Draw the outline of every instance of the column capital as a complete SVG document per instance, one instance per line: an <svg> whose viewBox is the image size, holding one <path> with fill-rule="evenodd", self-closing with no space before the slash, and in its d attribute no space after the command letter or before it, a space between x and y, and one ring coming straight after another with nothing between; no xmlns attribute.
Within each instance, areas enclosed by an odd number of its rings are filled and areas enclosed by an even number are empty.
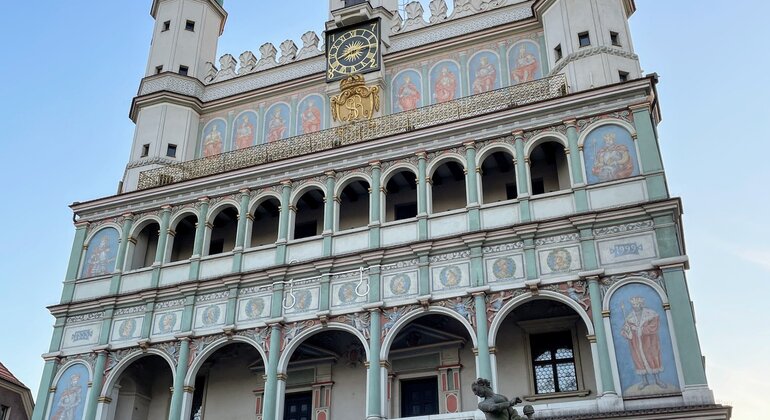
<svg viewBox="0 0 770 420"><path fill-rule="evenodd" d="M280 181L280 185L284 188L291 188L293 184L292 180L288 179Z"/></svg>
<svg viewBox="0 0 770 420"><path fill-rule="evenodd" d="M664 270L669 269L680 269L684 270L689 269L689 257L686 255L681 255L672 257L655 260L651 262L654 267Z"/></svg>
<svg viewBox="0 0 770 420"><path fill-rule="evenodd" d="M576 128L577 126L577 120L573 118L571 119L569 119L563 120L563 124L568 128Z"/></svg>
<svg viewBox="0 0 770 420"><path fill-rule="evenodd" d="M381 161L377 160L369 162L369 166L373 168L374 169L380 169L381 167Z"/></svg>
<svg viewBox="0 0 770 420"><path fill-rule="evenodd" d="M161 206L161 211L164 212L170 212L172 210L172 206L168 204Z"/></svg>
<svg viewBox="0 0 770 420"><path fill-rule="evenodd" d="M462 144L465 148L467 150L474 149L475 151L475 142L474 140L470 140L470 141L463 142Z"/></svg>
<svg viewBox="0 0 770 420"><path fill-rule="evenodd" d="M522 130L516 130L511 133L514 137L516 140L521 139L523 139L524 135L524 131Z"/></svg>
<svg viewBox="0 0 770 420"><path fill-rule="evenodd" d="M131 212L128 212L121 215L121 217L126 221L133 221L135 216L135 214Z"/></svg>
<svg viewBox="0 0 770 420"><path fill-rule="evenodd" d="M427 152L423 150L416 152L415 155L419 159L426 159L427 157Z"/></svg>
<svg viewBox="0 0 770 420"><path fill-rule="evenodd" d="M589 281L598 281L600 277L604 275L605 271L604 269L599 269L595 270L581 272L578 272L578 275L581 279Z"/></svg>
<svg viewBox="0 0 770 420"><path fill-rule="evenodd" d="M641 103L628 106L628 109L632 111L632 112L639 111L643 110L650 111L651 105L650 101L646 101Z"/></svg>
<svg viewBox="0 0 770 420"><path fill-rule="evenodd" d="M252 191L248 188L242 188L244 189L240 189L239 192L242 196L245 195L249 195L251 192Z"/></svg>
<svg viewBox="0 0 770 420"><path fill-rule="evenodd" d="M211 199L207 196L203 196L205 197L201 197L196 200L200 203L203 203L208 204L210 200Z"/></svg>
<svg viewBox="0 0 770 420"><path fill-rule="evenodd" d="M79 220L73 223L76 229L84 229L89 227L90 223L91 222L85 221L81 221Z"/></svg>
<svg viewBox="0 0 770 420"><path fill-rule="evenodd" d="M336 172L332 170L324 172L324 176L325 175L327 180L331 178L331 179L335 178L336 174Z"/></svg>

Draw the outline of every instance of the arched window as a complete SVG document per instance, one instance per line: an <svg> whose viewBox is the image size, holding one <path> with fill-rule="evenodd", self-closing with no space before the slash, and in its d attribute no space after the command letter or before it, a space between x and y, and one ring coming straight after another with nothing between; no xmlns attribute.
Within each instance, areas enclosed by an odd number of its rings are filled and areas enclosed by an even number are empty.
<svg viewBox="0 0 770 420"><path fill-rule="evenodd" d="M171 250L169 261L171 262L187 260L192 256L194 248L195 237L195 233L197 222L197 217L194 215L189 215L177 223L173 229L174 233L172 241Z"/></svg>
<svg viewBox="0 0 770 420"><path fill-rule="evenodd" d="M338 230L344 230L354 228L367 226L369 222L369 184L363 180L354 180L344 187L341 192L339 198L339 213Z"/></svg>
<svg viewBox="0 0 770 420"><path fill-rule="evenodd" d="M432 213L438 213L458 209L465 208L467 204L464 167L459 163L451 160L445 162L436 168L431 175Z"/></svg>
<svg viewBox="0 0 770 420"><path fill-rule="evenodd" d="M296 209L293 234L293 239L300 239L320 235L322 232L324 224L324 194L322 190L318 188L314 188L305 192L300 196L295 205Z"/></svg>
<svg viewBox="0 0 770 420"><path fill-rule="evenodd" d="M516 178L512 155L502 151L496 151L485 158L481 165L482 203L487 204L502 201L516 199L518 195L517 189Z"/></svg>
<svg viewBox="0 0 770 420"><path fill-rule="evenodd" d="M530 171L532 190L532 195L535 195L569 189L570 185L569 167L563 145L555 141L546 141L533 149L529 155L530 163Z"/></svg>
<svg viewBox="0 0 770 420"><path fill-rule="evenodd" d="M135 242L133 245L133 253L129 268L133 270L151 266L154 262L157 250L160 225L155 222L151 222L144 227L135 238Z"/></svg>
<svg viewBox="0 0 770 420"><path fill-rule="evenodd" d="M217 214L213 221L207 255L214 255L228 252L234 249L236 240L238 221L238 210L234 207L226 207Z"/></svg>
<svg viewBox="0 0 770 420"><path fill-rule="evenodd" d="M172 395L170 390L173 386L173 378L171 370L167 362L158 355L149 355L139 359L131 364L120 376L119 381L112 391L110 397L115 408L113 419L118 420L128 419L137 420L147 420L167 417Z"/></svg>
<svg viewBox="0 0 770 420"><path fill-rule="evenodd" d="M276 242L279 228L280 208L280 202L274 198L269 198L260 203L254 211L253 216L252 227L248 247L255 247L272 244Z"/></svg>
<svg viewBox="0 0 770 420"><path fill-rule="evenodd" d="M418 211L417 198L417 186L416 175L410 171L405 169L392 174L387 181L385 191L385 222L401 220L416 217Z"/></svg>

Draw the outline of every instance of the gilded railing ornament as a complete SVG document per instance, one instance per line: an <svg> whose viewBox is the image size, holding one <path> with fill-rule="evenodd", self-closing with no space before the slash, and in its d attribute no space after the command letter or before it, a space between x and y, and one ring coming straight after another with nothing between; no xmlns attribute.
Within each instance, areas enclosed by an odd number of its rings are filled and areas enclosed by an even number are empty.
<svg viewBox="0 0 770 420"><path fill-rule="evenodd" d="M379 111L380 107L380 100L379 96L380 88L377 86L366 86L363 75L358 74L345 79L340 82L341 94L330 98L333 121L348 122L357 121L372 118L374 113Z"/></svg>

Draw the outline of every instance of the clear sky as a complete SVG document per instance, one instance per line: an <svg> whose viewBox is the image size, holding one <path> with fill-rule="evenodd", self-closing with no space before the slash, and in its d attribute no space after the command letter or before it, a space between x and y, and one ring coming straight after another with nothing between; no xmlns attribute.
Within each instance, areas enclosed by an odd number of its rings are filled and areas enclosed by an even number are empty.
<svg viewBox="0 0 770 420"><path fill-rule="evenodd" d="M710 384L720 402L734 405L734 420L751 420L766 416L765 380L770 377L770 329L761 318L770 288L770 187L770 159L767 152L770 90L768 49L770 4L763 0L721 1L717 0L636 0L638 10L631 20L633 41L645 72L660 74L659 90L663 120L658 130L671 194L683 198L687 250L692 266L688 277ZM48 350L53 320L44 306L58 303L74 232L68 204L114 194L128 158L134 127L128 116L129 106L144 73L151 34L150 0L97 1L50 1L9 1L0 17L0 54L0 126L5 134L0 141L0 189L5 202L0 207L3 234L0 245L0 358L36 395L43 364L40 355ZM277 45L289 37L301 46L300 36L309 29L320 31L327 16L326 0L226 0L229 22L221 40L219 54L256 51L266 41Z"/></svg>

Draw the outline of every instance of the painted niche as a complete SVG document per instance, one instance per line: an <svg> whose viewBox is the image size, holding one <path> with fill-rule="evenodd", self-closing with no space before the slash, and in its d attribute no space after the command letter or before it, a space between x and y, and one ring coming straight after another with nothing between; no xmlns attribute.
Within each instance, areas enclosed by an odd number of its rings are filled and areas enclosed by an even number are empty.
<svg viewBox="0 0 770 420"><path fill-rule="evenodd" d="M324 129L324 112L325 100L319 95L313 94L306 97L300 101L298 108L297 129L297 134L306 134L316 132Z"/></svg>
<svg viewBox="0 0 770 420"><path fill-rule="evenodd" d="M290 109L288 105L284 103L276 103L270 107L267 111L265 118L264 142L268 143L280 140L289 137Z"/></svg>
<svg viewBox="0 0 770 420"><path fill-rule="evenodd" d="M238 115L235 120L235 125L233 128L233 150L247 148L255 145L257 140L257 114L253 111L245 111Z"/></svg>
<svg viewBox="0 0 770 420"><path fill-rule="evenodd" d="M412 110L423 106L422 93L422 79L419 73L415 70L410 70L401 71L395 78L392 84L392 111L394 113Z"/></svg>
<svg viewBox="0 0 770 420"><path fill-rule="evenodd" d="M431 103L434 104L450 101L460 97L462 95L460 81L460 67L456 62L449 60L445 60L436 64L430 71L430 81Z"/></svg>
<svg viewBox="0 0 770 420"><path fill-rule="evenodd" d="M473 56L470 61L468 67L470 90L473 95L487 92L501 88L500 78L499 63L498 55L493 52L489 51L482 51Z"/></svg>
<svg viewBox="0 0 770 420"><path fill-rule="evenodd" d="M78 363L72 365L62 374L57 383L51 410L50 420L77 420L83 418L89 379L89 372L85 365Z"/></svg>
<svg viewBox="0 0 770 420"><path fill-rule="evenodd" d="M598 127L589 133L584 142L584 160L588 184L594 184L636 176L640 173L635 145L631 134L621 126L611 124Z"/></svg>
<svg viewBox="0 0 770 420"><path fill-rule="evenodd" d="M200 154L203 158L220 154L224 151L224 138L226 131L226 122L222 119L214 119L206 124L203 129L201 145L200 146Z"/></svg>
<svg viewBox="0 0 770 420"><path fill-rule="evenodd" d="M93 236L89 242L81 274L82 278L98 276L111 273L114 271L120 237L119 231L113 228L106 228L101 230Z"/></svg>
<svg viewBox="0 0 770 420"><path fill-rule="evenodd" d="M623 397L641 397L679 392L679 384L672 343L669 327L660 296L652 287L639 283L632 283L621 287L614 292L610 300L610 320Z"/></svg>
<svg viewBox="0 0 770 420"><path fill-rule="evenodd" d="M510 48L508 54L508 60L510 71L510 77L511 85L532 81L542 78L542 67L540 61L540 50L538 45L532 41L519 41Z"/></svg>

